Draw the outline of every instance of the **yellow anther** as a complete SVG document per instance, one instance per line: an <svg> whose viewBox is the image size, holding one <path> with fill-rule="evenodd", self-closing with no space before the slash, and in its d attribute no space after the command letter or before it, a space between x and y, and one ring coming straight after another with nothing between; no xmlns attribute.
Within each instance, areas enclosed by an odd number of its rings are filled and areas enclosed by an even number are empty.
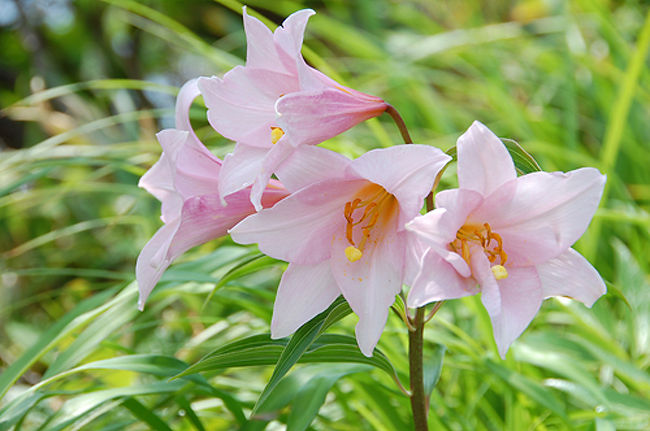
<svg viewBox="0 0 650 431"><path fill-rule="evenodd" d="M353 246L348 246L345 250L345 254L347 258L350 262L355 262L361 259L362 255L363 255L362 251L357 248Z"/></svg>
<svg viewBox="0 0 650 431"><path fill-rule="evenodd" d="M277 127L271 127L271 138L272 144L276 144L282 137L284 135L284 131L281 128Z"/></svg>
<svg viewBox="0 0 650 431"><path fill-rule="evenodd" d="M491 269L495 278L498 280L504 279L508 277L508 273L506 268L504 266L500 265L495 265L491 267Z"/></svg>

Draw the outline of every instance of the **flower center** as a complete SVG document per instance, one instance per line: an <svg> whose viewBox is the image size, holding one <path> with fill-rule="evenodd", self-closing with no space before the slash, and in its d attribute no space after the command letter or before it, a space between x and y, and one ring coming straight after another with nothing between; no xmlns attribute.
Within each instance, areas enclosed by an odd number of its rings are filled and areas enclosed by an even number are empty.
<svg viewBox="0 0 650 431"><path fill-rule="evenodd" d="M276 144L282 137L284 133L283 129L279 127L271 127L271 140L272 144Z"/></svg>
<svg viewBox="0 0 650 431"><path fill-rule="evenodd" d="M470 243L480 245L492 265L491 269L497 281L508 277L508 273L504 265L507 261L508 257L503 248L503 244L501 236L497 233L493 231L488 223L484 223L483 226L467 225L462 226L456 233L456 239L449 244L451 249L460 254L467 263L470 264Z"/></svg>
<svg viewBox="0 0 650 431"><path fill-rule="evenodd" d="M363 189L354 200L346 202L344 209L344 215L346 222L346 239L350 245L345 250L345 254L350 262L357 262L363 255L363 250L373 231L382 230L378 224L384 224L390 219L392 214L396 208L396 200L394 196L386 191L383 187L372 183L370 186ZM357 240L355 243L355 233L360 231L360 239L358 233L356 234ZM375 241L380 238L374 237Z"/></svg>

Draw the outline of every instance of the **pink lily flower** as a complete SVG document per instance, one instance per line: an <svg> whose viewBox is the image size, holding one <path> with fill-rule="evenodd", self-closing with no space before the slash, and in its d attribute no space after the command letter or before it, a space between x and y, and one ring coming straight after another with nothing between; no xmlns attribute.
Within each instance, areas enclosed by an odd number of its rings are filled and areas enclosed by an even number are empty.
<svg viewBox="0 0 650 431"><path fill-rule="evenodd" d="M144 188L162 202L161 208L163 225L143 248L136 262L136 277L139 288L138 306L141 311L147 298L170 263L190 248L227 234L227 230L255 211L249 199L250 188L242 190L227 197L226 206L222 205L218 192L219 174L222 163L201 143L192 130L188 114L191 103L199 93L196 79L185 84L179 93L176 108L176 129L163 130L156 135L164 151L157 163L140 179L139 186ZM278 181L273 180L264 191L261 201L263 206L269 207L289 194Z"/></svg>
<svg viewBox="0 0 650 431"><path fill-rule="evenodd" d="M407 235L403 225L419 213L425 196L429 193L437 173L451 158L435 148L421 145L402 145L384 149L373 150L352 161L341 155L318 147L304 146L297 150L292 161L279 171L278 176L289 190L298 190L271 208L263 210L247 218L230 230L231 237L237 242L245 244L258 243L260 250L271 257L288 261L289 265L281 280L276 298L271 326L272 338L282 338L292 333L310 319L327 308L342 293L359 319L356 329L357 340L363 354L370 356L381 334L391 305L400 291L407 271Z"/></svg>
<svg viewBox="0 0 650 431"><path fill-rule="evenodd" d="M431 302L481 293L481 299L490 316L499 353L504 358L511 343L523 332L538 311L544 299L553 296L568 296L579 300L590 307L607 289L598 273L589 262L571 247L585 231L599 204L606 178L594 168L584 168L568 172L537 172L517 177L513 161L502 142L483 124L475 122L457 143L459 188L440 192L436 197L436 209L407 223L406 228L419 236L429 248L422 258L420 271L413 283L408 299L409 307L419 307Z"/></svg>
<svg viewBox="0 0 650 431"><path fill-rule="evenodd" d="M270 177L299 145L315 145L335 136L365 120L380 115L388 107L383 100L343 86L306 64L300 52L307 20L315 11L307 9L291 14L273 34L261 21L248 15L244 7L243 18L247 41L247 58L245 67L237 66L222 77L200 78L199 85L208 109L208 120L216 131L237 143L233 152L225 157L218 190L223 198L252 184L251 200L257 209L261 208L259 198Z"/></svg>

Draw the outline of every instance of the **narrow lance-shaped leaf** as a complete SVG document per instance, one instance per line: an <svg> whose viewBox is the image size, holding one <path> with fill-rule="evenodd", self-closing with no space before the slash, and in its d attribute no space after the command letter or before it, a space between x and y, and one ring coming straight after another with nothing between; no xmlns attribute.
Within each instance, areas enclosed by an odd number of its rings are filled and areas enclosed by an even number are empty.
<svg viewBox="0 0 650 431"><path fill-rule="evenodd" d="M293 335L280 356L270 380L260 396L253 410L253 415L259 406L270 395L274 388L282 378L302 356L316 339L325 329L351 312L350 308L346 301L340 296L327 310L321 313L305 324Z"/></svg>

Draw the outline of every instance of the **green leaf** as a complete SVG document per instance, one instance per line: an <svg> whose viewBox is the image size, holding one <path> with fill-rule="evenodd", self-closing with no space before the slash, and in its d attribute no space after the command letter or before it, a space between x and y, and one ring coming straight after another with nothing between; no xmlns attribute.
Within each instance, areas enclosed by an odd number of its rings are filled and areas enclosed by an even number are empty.
<svg viewBox="0 0 650 431"><path fill-rule="evenodd" d="M424 360L424 391L427 398L431 394L440 377L443 365L443 360L446 349L444 345L436 343L433 348L425 350L426 357Z"/></svg>
<svg viewBox="0 0 650 431"><path fill-rule="evenodd" d="M172 394L178 392L184 387L185 382L157 382L149 384L135 385L102 390L80 395L70 399L64 403L63 407L58 411L53 422L48 425L48 431L56 431L61 430L79 420L96 408L101 406L108 402L117 398L140 395L163 394Z"/></svg>
<svg viewBox="0 0 650 431"><path fill-rule="evenodd" d="M93 321L65 350L58 355L56 359L47 370L43 377L46 379L52 376L75 366L88 355L92 353L95 349L102 341L128 322L138 313L133 301L127 300L128 298L123 298L123 300L116 303ZM130 298L135 299L135 291Z"/></svg>
<svg viewBox="0 0 650 431"><path fill-rule="evenodd" d="M277 364L289 344L288 340L272 340L268 334L262 334L236 341L220 348L208 354L195 364L173 377L175 379L199 372L220 370L232 367L271 365ZM370 365L384 371L390 376L401 386L395 368L385 354L376 348L372 357L367 357L359 351L355 338L351 336L335 334L324 334L314 341L295 363L353 363Z"/></svg>
<svg viewBox="0 0 650 431"><path fill-rule="evenodd" d="M565 407L549 390L538 383L528 378L497 363L490 360L486 360L485 365L490 372L499 377L506 383L547 408L560 417L566 420Z"/></svg>
<svg viewBox="0 0 650 431"><path fill-rule="evenodd" d="M135 1L129 0L104 0L104 1L117 7L121 8L147 20L147 24L136 22L142 29L178 45L184 49L191 49L198 54L210 60L216 65L225 69L228 69L242 63L240 59L207 43L186 27L181 24L177 21L156 10Z"/></svg>
<svg viewBox="0 0 650 431"><path fill-rule="evenodd" d="M38 360L47 352L55 346L57 342L74 330L88 321L108 307L106 303L107 299L115 293L115 289L109 289L83 301L51 326L40 336L37 342L26 351L0 375L0 397L4 396L11 385ZM131 285L130 289L135 289L135 285Z"/></svg>
<svg viewBox="0 0 650 431"><path fill-rule="evenodd" d="M342 297L338 297L329 308L312 319L297 330L285 347L277 363L271 378L262 392L251 414L255 414L259 406L265 401L282 378L304 354L318 336L331 325L351 312L347 303Z"/></svg>
<svg viewBox="0 0 650 431"><path fill-rule="evenodd" d="M277 260L271 258L259 253L255 253L236 265L226 272L216 284L204 301L203 308L204 310L205 308L212 298L215 292L230 281L258 271L263 268L276 265L278 264Z"/></svg>
<svg viewBox="0 0 650 431"><path fill-rule="evenodd" d="M261 334L235 341L219 348L207 354L196 363L186 369L182 372L173 377L174 379L203 371L208 371L233 367L261 365L272 365L276 363L288 340L274 340L270 338L270 334Z"/></svg>
<svg viewBox="0 0 650 431"><path fill-rule="evenodd" d="M541 168L534 158L519 144L513 140L505 138L501 138L512 158L516 168L519 174L526 174L543 170Z"/></svg>
<svg viewBox="0 0 650 431"><path fill-rule="evenodd" d="M371 365L385 372L397 381L397 375L395 369L390 361L383 352L376 348L372 357L367 357L360 352L355 337L344 335L324 335L322 342L319 338L319 343L315 343L314 348L304 354L299 362L304 363L354 363Z"/></svg>
<svg viewBox="0 0 650 431"><path fill-rule="evenodd" d="M166 423L150 410L134 398L128 396L122 403L123 406L133 414L136 418L145 423L154 431L173 431Z"/></svg>
<svg viewBox="0 0 650 431"><path fill-rule="evenodd" d="M354 373L368 371L370 367L362 365L347 365L345 366L333 367L322 373L320 373L313 377L305 384L300 389L295 396L294 400L291 405L291 411L287 423L287 431L302 431L306 430L318 413L326 398L327 394L335 383L343 377Z"/></svg>
<svg viewBox="0 0 650 431"><path fill-rule="evenodd" d="M184 411L188 419L194 426L197 431L205 431L205 427L203 425L201 421L193 409L189 401L185 397L181 396L177 396L175 399L177 403Z"/></svg>

